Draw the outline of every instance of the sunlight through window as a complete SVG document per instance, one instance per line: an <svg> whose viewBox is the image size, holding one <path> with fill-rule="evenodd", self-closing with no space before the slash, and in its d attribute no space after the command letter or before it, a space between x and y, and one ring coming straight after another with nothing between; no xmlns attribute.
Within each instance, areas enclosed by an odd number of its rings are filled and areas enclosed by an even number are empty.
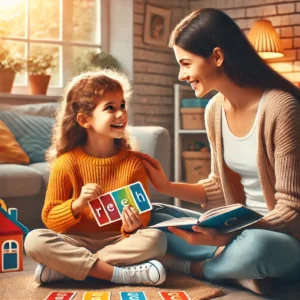
<svg viewBox="0 0 300 300"><path fill-rule="evenodd" d="M9 50L11 54L26 59L32 55L45 54L51 54L55 60L55 68L51 70L51 76L50 87L58 88L62 88L71 77L81 71L80 67L87 64L88 54L94 52L101 53L101 0L53 0L49 1L41 0L0 0L0 35L2 39L2 45ZM27 87L28 83L28 74L25 72L17 74L14 84L21 87Z"/></svg>

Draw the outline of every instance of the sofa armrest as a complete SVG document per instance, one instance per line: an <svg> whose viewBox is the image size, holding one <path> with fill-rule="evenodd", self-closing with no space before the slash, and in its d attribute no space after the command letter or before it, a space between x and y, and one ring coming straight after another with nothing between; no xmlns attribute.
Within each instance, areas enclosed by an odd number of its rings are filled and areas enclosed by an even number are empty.
<svg viewBox="0 0 300 300"><path fill-rule="evenodd" d="M171 142L170 137L168 132L165 128L158 126L128 126L128 132L133 138L133 142L138 150L151 156L160 161L163 169L167 177L170 178L170 160ZM150 183L150 193L152 202L166 202L168 197L157 192Z"/></svg>

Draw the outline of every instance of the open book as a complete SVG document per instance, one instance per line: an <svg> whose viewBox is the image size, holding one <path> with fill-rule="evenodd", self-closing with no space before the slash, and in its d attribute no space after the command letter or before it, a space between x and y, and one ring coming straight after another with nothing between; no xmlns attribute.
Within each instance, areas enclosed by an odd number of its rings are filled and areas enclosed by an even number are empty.
<svg viewBox="0 0 300 300"><path fill-rule="evenodd" d="M190 217L176 218L166 221L150 226L150 227L154 228L158 228L162 230L168 230L167 227L178 227L182 229L193 231L192 226L198 226L209 227L214 228L220 232L225 233L234 231L248 226L258 221L264 217L260 214L244 205L240 204L230 204L232 205L224 206L208 210L198 218L199 219ZM183 211L189 211L187 210L183 209Z"/></svg>

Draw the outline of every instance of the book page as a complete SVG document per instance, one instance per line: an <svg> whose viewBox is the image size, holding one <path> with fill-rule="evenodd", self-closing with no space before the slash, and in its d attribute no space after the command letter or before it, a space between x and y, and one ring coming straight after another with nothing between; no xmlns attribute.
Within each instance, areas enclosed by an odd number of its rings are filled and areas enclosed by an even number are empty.
<svg viewBox="0 0 300 300"><path fill-rule="evenodd" d="M175 218L171 220L164 221L151 226L152 228L167 227L185 225L197 225L198 220L194 218L185 217L183 218Z"/></svg>
<svg viewBox="0 0 300 300"><path fill-rule="evenodd" d="M206 212L201 216L199 220L201 222L212 217L216 215L219 215L225 213L225 212L234 210L239 208L244 205L237 203L239 204L233 204L225 206L223 206L211 209Z"/></svg>

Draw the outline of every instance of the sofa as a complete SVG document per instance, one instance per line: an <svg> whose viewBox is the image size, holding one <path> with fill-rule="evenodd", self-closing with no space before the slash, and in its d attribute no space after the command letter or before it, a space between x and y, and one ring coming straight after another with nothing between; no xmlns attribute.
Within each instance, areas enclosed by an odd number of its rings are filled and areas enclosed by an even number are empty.
<svg viewBox="0 0 300 300"><path fill-rule="evenodd" d="M18 220L31 230L36 228L45 227L41 220L41 213L43 205L49 177L49 168L47 162L36 162L25 165L11 163L9 164L0 164L0 199L4 200L8 208L13 207L18 208ZM128 131L138 149L143 152L148 154L160 161L167 176L170 176L170 137L166 128L155 126L129 126ZM49 118L53 118L58 103L45 103L18 105L14 105L0 104L0 112L11 112L23 115L38 116ZM171 199L158 193L150 183L150 197L152 202L161 202L170 203ZM37 130L39 130L39 125L37 125ZM22 131L22 127L17 129ZM49 127L49 132L51 131L51 127Z"/></svg>

